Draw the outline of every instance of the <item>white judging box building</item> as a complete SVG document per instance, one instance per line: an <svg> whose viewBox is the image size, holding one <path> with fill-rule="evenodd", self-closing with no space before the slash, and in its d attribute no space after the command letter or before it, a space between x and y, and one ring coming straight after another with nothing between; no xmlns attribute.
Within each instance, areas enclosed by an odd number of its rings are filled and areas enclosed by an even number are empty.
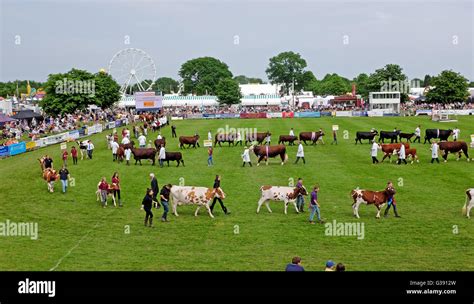
<svg viewBox="0 0 474 304"><path fill-rule="evenodd" d="M400 112L401 92L369 92L369 110L372 111L381 112L389 114L399 114Z"/></svg>

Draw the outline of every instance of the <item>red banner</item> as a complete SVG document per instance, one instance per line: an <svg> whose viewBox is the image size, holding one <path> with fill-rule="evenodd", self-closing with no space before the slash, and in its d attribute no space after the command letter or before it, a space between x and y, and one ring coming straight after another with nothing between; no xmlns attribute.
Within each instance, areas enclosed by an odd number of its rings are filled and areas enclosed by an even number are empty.
<svg viewBox="0 0 474 304"><path fill-rule="evenodd" d="M282 115L283 118L294 118L294 112L283 112Z"/></svg>
<svg viewBox="0 0 474 304"><path fill-rule="evenodd" d="M266 118L266 113L241 113L240 116L240 118Z"/></svg>

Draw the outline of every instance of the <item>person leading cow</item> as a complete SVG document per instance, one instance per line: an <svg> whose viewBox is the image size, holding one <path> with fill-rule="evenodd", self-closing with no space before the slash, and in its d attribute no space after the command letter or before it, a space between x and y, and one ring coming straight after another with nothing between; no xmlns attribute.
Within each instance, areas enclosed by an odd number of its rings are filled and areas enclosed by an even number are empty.
<svg viewBox="0 0 474 304"><path fill-rule="evenodd" d="M221 198L216 196L215 196L212 203L210 207L211 213L212 213L216 202L219 201L220 205L222 209L226 215L229 215L230 213L224 204ZM216 189L220 188L221 177L220 175L216 175L216 179L215 177L213 188Z"/></svg>
<svg viewBox="0 0 474 304"><path fill-rule="evenodd" d="M394 196L396 192L395 188L393 187L393 183L390 181L388 181L386 189L385 188L386 193L389 193L389 195L387 199L387 207L384 212L384 217L387 218L390 207L393 206L395 217L400 218L400 217L397 211L396 204L394 197Z"/></svg>

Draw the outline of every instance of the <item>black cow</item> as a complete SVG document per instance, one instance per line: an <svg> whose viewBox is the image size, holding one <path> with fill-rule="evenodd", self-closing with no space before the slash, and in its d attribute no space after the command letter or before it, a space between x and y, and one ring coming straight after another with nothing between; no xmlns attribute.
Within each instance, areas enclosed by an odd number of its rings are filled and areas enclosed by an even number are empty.
<svg viewBox="0 0 474 304"><path fill-rule="evenodd" d="M411 138L416 134L414 133L400 133L399 136L400 142L402 142L402 138L407 139L407 142L411 142Z"/></svg>
<svg viewBox="0 0 474 304"><path fill-rule="evenodd" d="M382 141L382 143L384 143L384 139L390 139L391 141L391 143L398 143L398 137L400 133L400 131L398 130L396 131L382 131L380 132L380 136L378 142Z"/></svg>
<svg viewBox="0 0 474 304"><path fill-rule="evenodd" d="M442 141L447 141L450 135L452 134L453 130L449 129L448 130L434 129L426 129L425 134L425 139L424 144L426 144L427 140L431 145L431 139L439 138Z"/></svg>
<svg viewBox="0 0 474 304"><path fill-rule="evenodd" d="M357 144L357 142L360 142L362 145L362 139L368 139L370 143L378 133L376 130L373 130L369 132L364 132L358 131L356 134L355 144Z"/></svg>

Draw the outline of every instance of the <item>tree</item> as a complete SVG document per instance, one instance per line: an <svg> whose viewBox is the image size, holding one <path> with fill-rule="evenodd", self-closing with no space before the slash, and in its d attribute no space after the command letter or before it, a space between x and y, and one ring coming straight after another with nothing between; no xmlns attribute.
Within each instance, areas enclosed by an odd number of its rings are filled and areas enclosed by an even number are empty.
<svg viewBox="0 0 474 304"><path fill-rule="evenodd" d="M247 77L244 75L239 75L232 78L240 84L263 84L263 80L259 78L251 78Z"/></svg>
<svg viewBox="0 0 474 304"><path fill-rule="evenodd" d="M269 65L266 70L267 76L272 84L282 84L284 92L289 93L290 88L294 85L295 91L299 91L307 85L306 81L309 79L308 75L304 76L306 71L305 70L307 64L300 54L289 51L281 53L269 59Z"/></svg>
<svg viewBox="0 0 474 304"><path fill-rule="evenodd" d="M108 108L114 105L121 97L120 92L120 86L110 75L105 72L99 72L94 75L95 85L94 104L104 109Z"/></svg>
<svg viewBox="0 0 474 304"><path fill-rule="evenodd" d="M320 84L319 89L319 93L322 95L342 95L346 93L351 91L351 86L349 80L334 73L335 74L327 74L323 79Z"/></svg>
<svg viewBox="0 0 474 304"><path fill-rule="evenodd" d="M403 69L399 65L393 64L387 64L384 68L378 69L373 73L369 77L367 85L369 92L380 92L397 91L401 92L401 101L408 101L408 89L409 83L407 83L407 76L403 73Z"/></svg>
<svg viewBox="0 0 474 304"><path fill-rule="evenodd" d="M423 87L427 87L430 86L432 77L430 75L426 74L423 81Z"/></svg>
<svg viewBox="0 0 474 304"><path fill-rule="evenodd" d="M237 81L230 78L224 78L219 81L216 90L216 95L218 99L220 104L237 104L241 102L242 95L240 89L239 84Z"/></svg>
<svg viewBox="0 0 474 304"><path fill-rule="evenodd" d="M369 76L363 72L353 79L353 81L356 86L356 94L360 94L363 98L368 98L369 92L368 86Z"/></svg>
<svg viewBox="0 0 474 304"><path fill-rule="evenodd" d="M232 74L226 64L212 57L202 57L186 61L181 67L179 74L183 81L185 93L195 93L199 95L208 94L215 94L218 83L221 79L232 78Z"/></svg>
<svg viewBox="0 0 474 304"><path fill-rule="evenodd" d="M164 94L169 94L173 92L178 92L178 88L179 82L169 77L161 77L156 80L152 87L154 89L153 90L162 92Z"/></svg>
<svg viewBox="0 0 474 304"><path fill-rule="evenodd" d="M27 92L27 85L28 81L26 80L17 80L13 81L5 82L0 82L0 96L4 97L17 95L18 98L22 95L20 94L26 94ZM46 83L29 80L30 86L33 90L33 88L37 90L42 89L43 89L45 84ZM18 95L17 92L17 84L18 86Z"/></svg>
<svg viewBox="0 0 474 304"><path fill-rule="evenodd" d="M103 72L92 74L83 70L73 69L65 74L50 74L45 85L46 96L40 101L40 105L47 114L52 115L71 113L77 110L82 110L91 105L96 105L105 108L112 106L120 98L119 85L107 74Z"/></svg>
<svg viewBox="0 0 474 304"><path fill-rule="evenodd" d="M462 75L451 70L446 70L431 79L431 85L434 86L431 90L429 90L426 97L428 102L437 103L465 102L469 95L468 88L468 80Z"/></svg>
<svg viewBox="0 0 474 304"><path fill-rule="evenodd" d="M471 81L469 84L470 89L471 88L474 88L474 81Z"/></svg>

